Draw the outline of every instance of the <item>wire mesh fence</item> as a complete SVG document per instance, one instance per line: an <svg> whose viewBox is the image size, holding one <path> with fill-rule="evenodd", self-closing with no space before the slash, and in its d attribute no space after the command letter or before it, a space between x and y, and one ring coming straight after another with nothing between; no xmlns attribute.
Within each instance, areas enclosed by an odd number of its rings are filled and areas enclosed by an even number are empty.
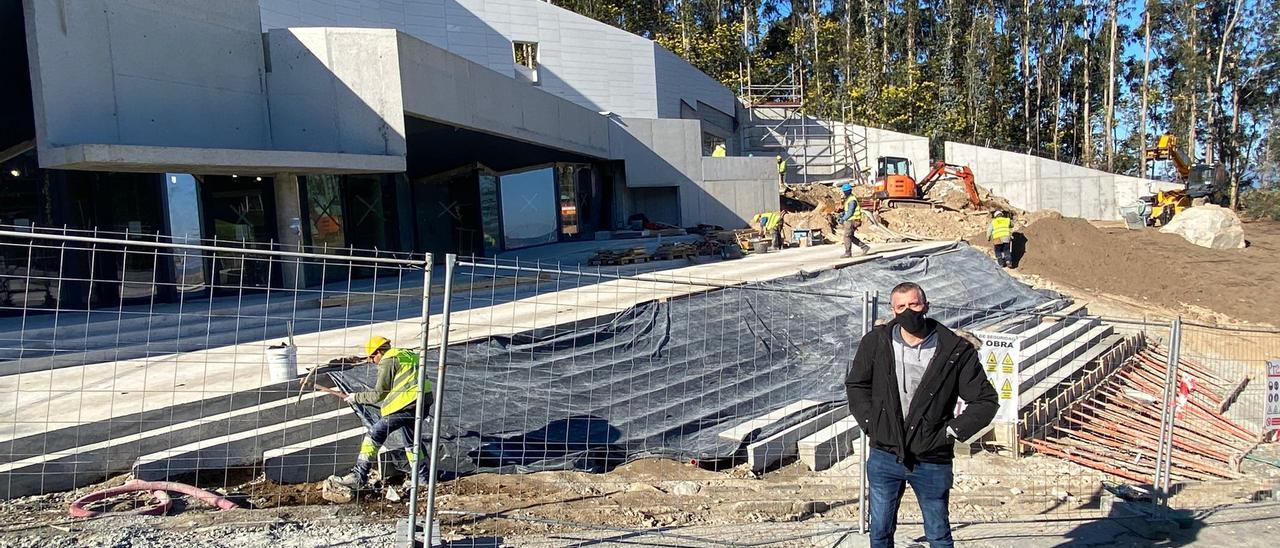
<svg viewBox="0 0 1280 548"><path fill-rule="evenodd" d="M1093 316L1086 306L1020 285L971 248L934 249L871 260L850 268L798 273L748 261L657 271L449 257L433 269L430 257L169 240L164 237L0 229L0 482L7 500L54 492L57 496L14 507L32 511L18 521L65 512L65 502L128 479L175 480L230 493L254 508L351 502L389 521L409 516L447 538L544 534L568 543L656 536L673 545L765 545L870 528L867 459L875 450L846 406L846 374L866 332L894 318L889 289L904 279L919 282L927 290L931 316L968 339L976 368L988 379L999 407L990 426L952 444L951 523L1090 519L1115 516L1115 502L1136 497L1184 509L1266 496L1276 445L1262 442L1274 417L1280 352L1280 331ZM339 396L376 386L378 368L365 363L365 341L377 334L415 355L420 398L410 411L429 421L396 423L374 460L373 488L328 498L329 476L348 472L382 417L378 405L348 404ZM398 481L420 455L429 456L426 484ZM909 488L899 514L902 523L920 522L922 513Z"/></svg>
<svg viewBox="0 0 1280 548"><path fill-rule="evenodd" d="M359 418L350 412L324 370L354 367L364 341L374 332L413 348L421 345L426 260L370 252L287 250L275 245L171 240L165 237L36 229L0 230L0 460L0 489L5 500L48 493L80 493L92 486L115 486L123 473L145 481L171 480L237 492L249 506L262 507L320 501L319 494L275 488L274 484L309 480L350 469L352 456L345 449L364 432Z"/></svg>

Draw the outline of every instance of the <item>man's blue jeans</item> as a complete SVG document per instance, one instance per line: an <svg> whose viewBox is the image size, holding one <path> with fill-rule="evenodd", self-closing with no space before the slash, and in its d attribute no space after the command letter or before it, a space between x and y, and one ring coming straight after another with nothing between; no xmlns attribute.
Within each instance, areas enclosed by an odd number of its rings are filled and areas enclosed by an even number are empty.
<svg viewBox="0 0 1280 548"><path fill-rule="evenodd" d="M953 544L949 519L949 493L953 479L952 464L917 463L911 471L898 461L895 454L879 449L872 449L868 457L867 474L870 491L870 547L875 548L892 548L896 530L899 505L905 490L905 485L909 483L915 493L922 512L926 537L931 548L951 548Z"/></svg>

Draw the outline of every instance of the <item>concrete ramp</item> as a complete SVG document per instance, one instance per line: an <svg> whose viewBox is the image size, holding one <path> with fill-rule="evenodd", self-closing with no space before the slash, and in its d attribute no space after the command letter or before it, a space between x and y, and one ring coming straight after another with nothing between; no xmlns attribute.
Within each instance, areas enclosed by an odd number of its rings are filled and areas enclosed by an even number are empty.
<svg viewBox="0 0 1280 548"><path fill-rule="evenodd" d="M366 429L362 426L279 448L267 450L263 455L262 463L267 479L282 484L306 483L320 481L331 475L339 475L346 472L353 465L358 453L359 447L366 433Z"/></svg>

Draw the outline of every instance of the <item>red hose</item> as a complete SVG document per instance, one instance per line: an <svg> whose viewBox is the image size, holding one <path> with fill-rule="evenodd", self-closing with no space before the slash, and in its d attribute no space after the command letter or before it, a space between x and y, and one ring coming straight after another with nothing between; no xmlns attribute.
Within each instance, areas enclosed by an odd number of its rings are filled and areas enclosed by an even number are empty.
<svg viewBox="0 0 1280 548"><path fill-rule="evenodd" d="M111 513L145 515L163 515L170 509L172 501L168 492L174 492L195 497L222 510L237 508L237 503L209 491L182 483L162 481L151 482L138 480L132 480L121 486L97 491L84 496L71 503L68 513L73 517L93 517ZM85 505L116 495L139 491L152 491L157 500L156 504L142 508L124 512L107 512L85 509Z"/></svg>

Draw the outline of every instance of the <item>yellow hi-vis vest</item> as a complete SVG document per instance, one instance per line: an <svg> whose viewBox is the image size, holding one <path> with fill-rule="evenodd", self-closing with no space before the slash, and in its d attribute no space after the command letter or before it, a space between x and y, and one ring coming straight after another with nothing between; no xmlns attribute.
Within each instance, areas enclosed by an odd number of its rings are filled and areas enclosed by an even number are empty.
<svg viewBox="0 0 1280 548"><path fill-rule="evenodd" d="M394 375L391 387L380 403L381 415L386 416L401 410L415 403L417 396L417 371L419 363L419 354L404 349L392 348L385 353L384 359L388 357L398 359L398 368ZM425 383L426 394L431 392L433 386L428 379Z"/></svg>
<svg viewBox="0 0 1280 548"><path fill-rule="evenodd" d="M765 219L764 231L772 231L778 228L782 221L782 216L780 212L767 212L758 214L753 217L753 223L759 223L762 218Z"/></svg>
<svg viewBox="0 0 1280 548"><path fill-rule="evenodd" d="M1001 242L1011 237L1011 219L1007 217L997 217L992 219L991 224L991 239L997 242Z"/></svg>
<svg viewBox="0 0 1280 548"><path fill-rule="evenodd" d="M861 220L863 216L863 212L860 206L860 203L855 195L852 194L846 198L843 204L844 211L848 211L851 201L854 206L854 211L848 220L852 221Z"/></svg>

